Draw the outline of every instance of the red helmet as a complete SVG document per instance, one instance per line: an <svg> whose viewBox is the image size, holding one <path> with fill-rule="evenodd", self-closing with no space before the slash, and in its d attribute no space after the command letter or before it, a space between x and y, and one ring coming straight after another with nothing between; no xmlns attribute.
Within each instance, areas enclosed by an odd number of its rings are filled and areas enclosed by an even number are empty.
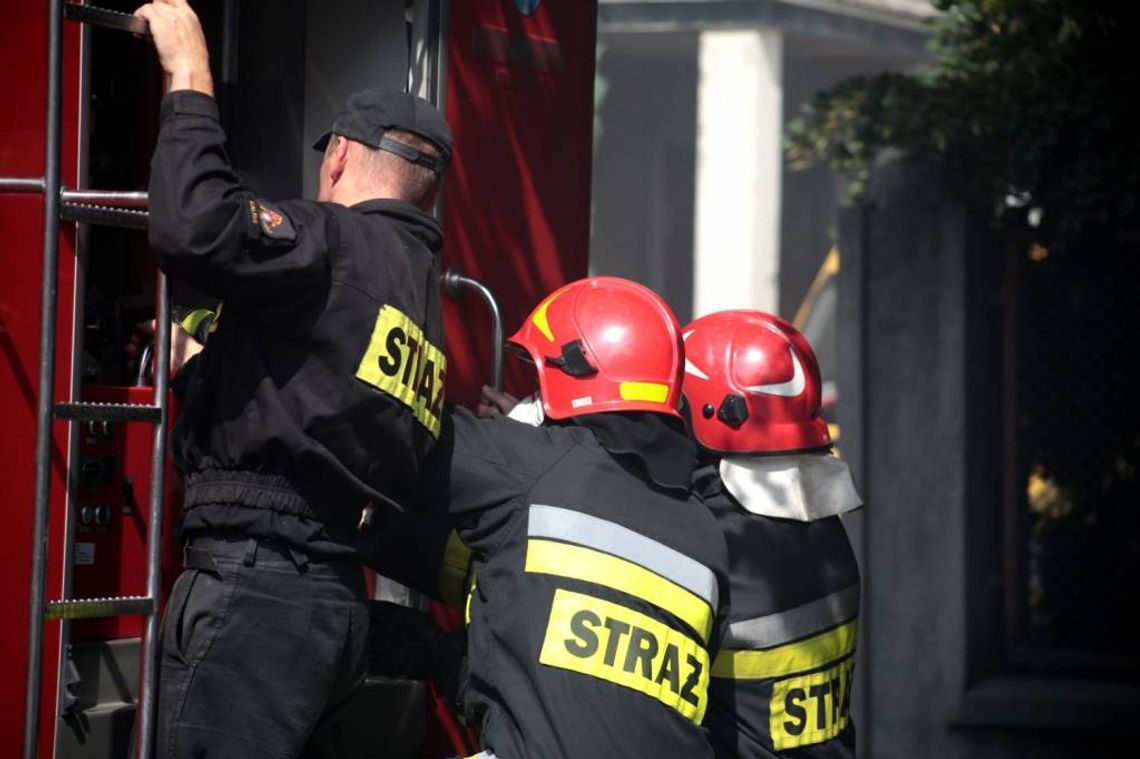
<svg viewBox="0 0 1140 759"><path fill-rule="evenodd" d="M557 420L590 413L617 411L648 411L679 416L683 350L678 322L666 303L656 293L633 281L612 277L594 277L569 283L542 300L508 342L526 351L536 366L545 415Z"/></svg>
<svg viewBox="0 0 1140 759"><path fill-rule="evenodd" d="M821 380L817 361L808 342L795 328L778 317L759 311L737 310L714 313L696 320L683 329L686 357L684 393L690 407L694 437L706 448L724 453L763 453L796 451L827 447L831 442L826 422L821 417Z"/></svg>

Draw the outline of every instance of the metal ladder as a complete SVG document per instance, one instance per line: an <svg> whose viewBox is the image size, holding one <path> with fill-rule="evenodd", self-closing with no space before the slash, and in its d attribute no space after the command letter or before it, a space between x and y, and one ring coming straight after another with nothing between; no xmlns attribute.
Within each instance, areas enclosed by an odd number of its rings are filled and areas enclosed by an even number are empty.
<svg viewBox="0 0 1140 759"><path fill-rule="evenodd" d="M44 621L145 614L146 618L142 648L140 695L136 715L138 757L148 759L153 755L157 676L157 649L166 447L168 420L168 370L171 337L169 283L160 271L156 287L156 314L154 402L150 405L87 403L71 398L64 402L54 402L60 222L67 221L142 229L148 227L147 196L144 192L112 192L67 189L61 186L63 20L67 19L148 36L147 23L127 14L89 6L49 0L47 105L44 175L39 178L0 177L0 192L42 193L44 197L43 269L35 480L35 500L32 577L29 599L29 638L23 759L38 759ZM68 420L73 440L79 421L154 424L149 524L147 534L147 595L137 596L46 601L45 596L49 524L53 421ZM74 558L68 550L63 557L65 578L70 577ZM70 499L73 480L69 456L66 472Z"/></svg>

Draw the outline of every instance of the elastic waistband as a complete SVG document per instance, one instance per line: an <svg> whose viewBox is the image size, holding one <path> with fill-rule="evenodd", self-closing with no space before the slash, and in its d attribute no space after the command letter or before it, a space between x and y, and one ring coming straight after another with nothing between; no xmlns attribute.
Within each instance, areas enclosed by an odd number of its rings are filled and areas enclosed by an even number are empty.
<svg viewBox="0 0 1140 759"><path fill-rule="evenodd" d="M337 510L316 509L297 491L285 476L244 470L207 469L189 473L185 477L186 488L183 508L187 510L207 504L232 504L253 508L258 508L319 521L331 526L355 526L359 518L359 510L352 516L351 509Z"/></svg>

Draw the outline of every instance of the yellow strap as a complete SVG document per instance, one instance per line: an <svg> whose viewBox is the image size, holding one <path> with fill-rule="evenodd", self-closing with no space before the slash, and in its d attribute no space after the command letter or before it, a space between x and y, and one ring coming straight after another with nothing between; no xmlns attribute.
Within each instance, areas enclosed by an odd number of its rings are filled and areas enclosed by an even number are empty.
<svg viewBox="0 0 1140 759"><path fill-rule="evenodd" d="M208 309L203 308L194 310L185 315L179 324L184 330L192 335L196 335L203 321L214 316L214 313Z"/></svg>
<svg viewBox="0 0 1140 759"><path fill-rule="evenodd" d="M777 678L817 669L849 655L855 651L858 625L857 620L852 620L829 631L792 643L768 649L756 650L744 650L722 649L713 663L712 676L718 678L745 680L760 680Z"/></svg>
<svg viewBox="0 0 1140 759"><path fill-rule="evenodd" d="M440 599L446 604L458 608L463 607L468 589L468 580L471 564L471 551L462 541L455 530L452 530L448 537L440 567L439 582Z"/></svg>
<svg viewBox="0 0 1140 759"><path fill-rule="evenodd" d="M525 571L530 572L551 574L580 580L611 588L649 602L682 620L700 635L703 642L707 644L713 623L713 612L707 602L686 589L632 562L589 548L551 541L531 538L528 543Z"/></svg>

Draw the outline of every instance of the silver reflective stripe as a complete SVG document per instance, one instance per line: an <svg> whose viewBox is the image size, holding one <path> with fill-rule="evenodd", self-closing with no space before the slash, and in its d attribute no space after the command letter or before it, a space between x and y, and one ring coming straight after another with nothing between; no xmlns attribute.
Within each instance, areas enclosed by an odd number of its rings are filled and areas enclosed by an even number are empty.
<svg viewBox="0 0 1140 759"><path fill-rule="evenodd" d="M859 585L856 583L840 591L786 611L731 623L722 646L733 649L763 649L784 644L835 626L856 617L859 609Z"/></svg>
<svg viewBox="0 0 1140 759"><path fill-rule="evenodd" d="M619 524L570 509L545 505L530 505L529 510L528 537L549 538L573 543L617 556L642 566L684 588L701 598L715 611L718 605L718 586L716 577L710 569L694 559Z"/></svg>

